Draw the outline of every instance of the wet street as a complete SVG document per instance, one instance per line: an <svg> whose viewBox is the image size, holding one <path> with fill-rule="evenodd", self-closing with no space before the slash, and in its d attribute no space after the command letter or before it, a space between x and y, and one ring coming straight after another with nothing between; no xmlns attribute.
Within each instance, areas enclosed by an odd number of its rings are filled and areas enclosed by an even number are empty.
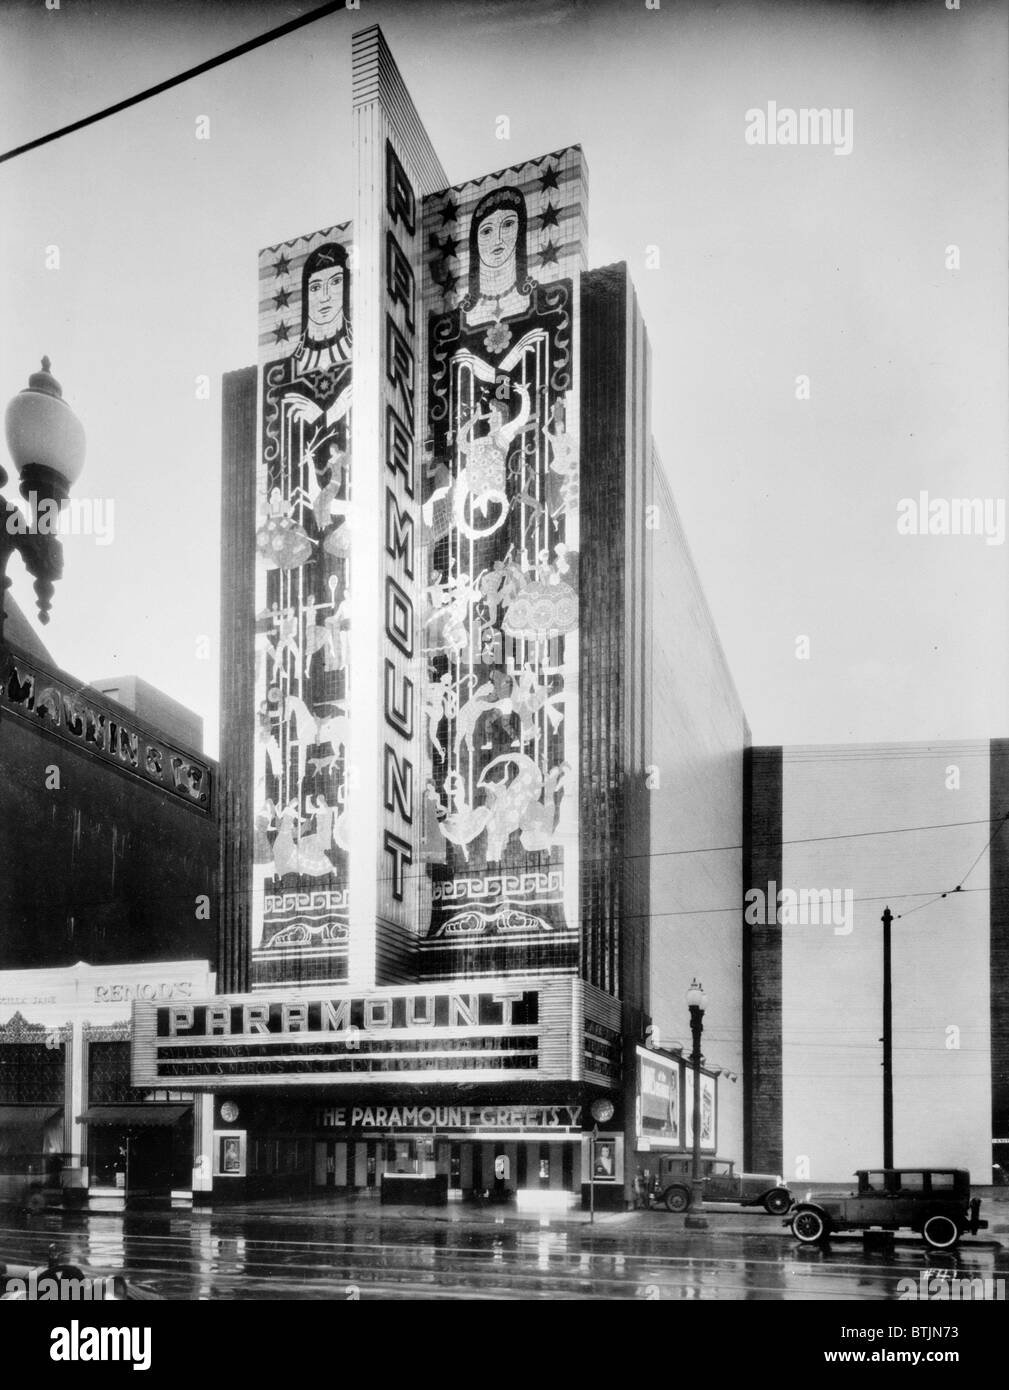
<svg viewBox="0 0 1009 1390"><path fill-rule="evenodd" d="M965 1243L956 1255L928 1252L919 1240L901 1240L890 1250L866 1250L860 1239L837 1240L828 1250L799 1246L775 1218L733 1212L712 1214L709 1231L685 1231L681 1219L658 1212L601 1216L593 1228L579 1220L519 1219L491 1214L442 1216L383 1211L371 1204L355 1211L302 1204L198 1213L112 1215L52 1213L22 1220L10 1212L0 1217L0 1260L9 1264L43 1264L53 1243L62 1258L100 1273L121 1272L171 1300L349 1299L584 1300L895 1300L900 1294L898 1282L941 1267L962 1278L1009 1278L1009 1242Z"/></svg>

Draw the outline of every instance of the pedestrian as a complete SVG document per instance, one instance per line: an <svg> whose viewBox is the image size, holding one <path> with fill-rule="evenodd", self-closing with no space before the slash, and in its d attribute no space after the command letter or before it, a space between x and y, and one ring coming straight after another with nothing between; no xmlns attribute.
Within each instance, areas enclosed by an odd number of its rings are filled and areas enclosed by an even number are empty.
<svg viewBox="0 0 1009 1390"><path fill-rule="evenodd" d="M638 1166L633 1186L634 1190L634 1201L635 1209L648 1209L648 1173Z"/></svg>

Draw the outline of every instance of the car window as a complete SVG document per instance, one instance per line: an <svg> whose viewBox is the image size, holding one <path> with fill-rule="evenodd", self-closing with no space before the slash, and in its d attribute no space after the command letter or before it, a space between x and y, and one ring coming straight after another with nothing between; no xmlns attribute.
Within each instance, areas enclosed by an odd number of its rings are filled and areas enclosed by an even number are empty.
<svg viewBox="0 0 1009 1390"><path fill-rule="evenodd" d="M863 1184L863 1191L884 1193L886 1189L885 1174L882 1170L870 1171L864 1175Z"/></svg>
<svg viewBox="0 0 1009 1390"><path fill-rule="evenodd" d="M903 1193L922 1193L925 1188L925 1174L920 1171L904 1171L900 1173L899 1188Z"/></svg>
<svg viewBox="0 0 1009 1390"><path fill-rule="evenodd" d="M955 1189L955 1174L952 1172L931 1172L931 1189L933 1193L952 1193Z"/></svg>

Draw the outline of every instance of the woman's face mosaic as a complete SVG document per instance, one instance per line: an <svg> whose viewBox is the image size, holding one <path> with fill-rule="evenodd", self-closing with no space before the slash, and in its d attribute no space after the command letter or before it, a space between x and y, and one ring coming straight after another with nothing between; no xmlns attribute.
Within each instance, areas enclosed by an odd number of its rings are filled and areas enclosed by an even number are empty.
<svg viewBox="0 0 1009 1390"><path fill-rule="evenodd" d="M324 267L310 275L308 285L308 317L311 325L321 330L329 337L342 321L344 269L340 266Z"/></svg>
<svg viewBox="0 0 1009 1390"><path fill-rule="evenodd" d="M519 225L518 213L508 208L499 208L489 213L482 219L477 232L477 242L478 252L481 262L489 268L496 269L514 257Z"/></svg>

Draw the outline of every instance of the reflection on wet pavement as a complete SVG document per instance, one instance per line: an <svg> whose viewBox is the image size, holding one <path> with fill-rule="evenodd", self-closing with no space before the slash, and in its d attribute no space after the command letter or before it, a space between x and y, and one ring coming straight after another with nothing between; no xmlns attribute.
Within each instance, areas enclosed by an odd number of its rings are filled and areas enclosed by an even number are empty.
<svg viewBox="0 0 1009 1390"><path fill-rule="evenodd" d="M991 1242L940 1256L912 1240L887 1250L866 1250L857 1239L825 1249L803 1247L776 1232L674 1231L657 1225L654 1231L494 1223L436 1222L363 1213L342 1219L313 1220L301 1207L296 1218L243 1212L100 1215L52 1214L22 1222L0 1218L0 1262L44 1263L51 1242L66 1259L101 1272L121 1271L170 1299L443 1299L896 1299L899 1279L944 1267L964 1278L1009 1277L1007 1251Z"/></svg>

